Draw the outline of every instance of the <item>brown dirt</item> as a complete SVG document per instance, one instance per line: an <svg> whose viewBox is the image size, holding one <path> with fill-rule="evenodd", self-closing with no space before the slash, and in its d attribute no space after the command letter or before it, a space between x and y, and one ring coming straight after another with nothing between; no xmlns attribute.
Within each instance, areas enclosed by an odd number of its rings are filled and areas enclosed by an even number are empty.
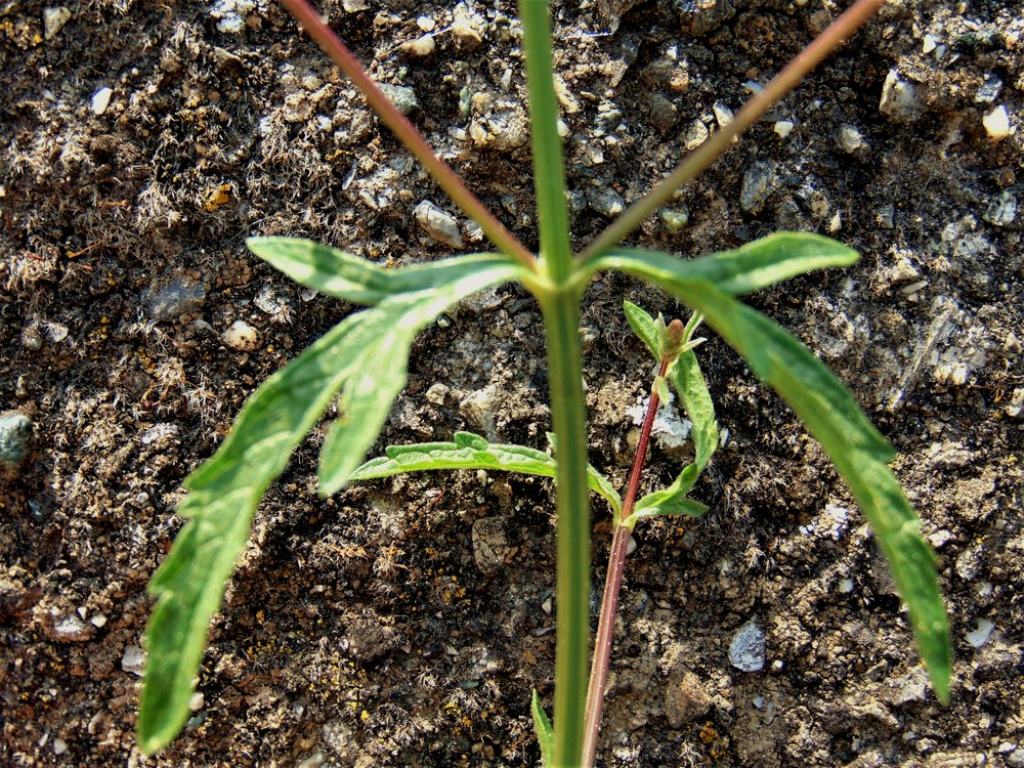
<svg viewBox="0 0 1024 768"><path fill-rule="evenodd" d="M31 454L0 481L0 764L214 766L535 765L528 708L531 687L550 700L553 652L551 487L540 480L467 473L372 484L321 502L315 493L316 432L268 495L210 640L192 722L170 749L146 762L133 744L139 644L150 604L143 587L181 524L174 512L182 477L210 455L253 387L353 307L304 293L246 253L241 240L254 232L311 236L390 265L423 261L445 250L418 228L411 211L423 198L452 209L277 6L257 1L235 31L207 5L101 0L69 4L70 20L44 40L43 3L0 3L0 410L17 409L35 422ZM943 709L923 687L907 625L859 511L792 414L715 338L701 352L728 441L697 490L712 512L696 523L644 525L627 576L601 757L608 766L1024 766L1022 563L1022 217L1004 212L1021 198L1024 18L1011 2L895 3L675 203L691 220L675 235L653 217L634 242L689 255L729 247L782 227L831 233L865 255L855 268L803 278L754 296L753 303L793 329L840 374L902 454L895 466L938 552L957 654L953 705ZM558 3L558 71L566 86L569 172L578 245L604 226L611 191L633 201L678 159L696 120L713 127L713 104L739 108L748 81L765 81L839 10L830 2L722 0L710 10L677 1ZM449 7L393 0L351 13L338 0L322 3L335 26L382 81L415 89L415 122L525 242L535 243L521 64L511 3L472 3L483 42L453 36ZM539 314L523 290L506 286L468 303L422 335L383 443L446 438L458 428L481 430L481 402L499 439L541 446L549 423ZM672 315L683 311L672 301L621 276L604 276L586 295L585 316L593 462L622 483L629 462L627 409L647 390L648 364L620 314L623 297ZM766 631L765 671L739 672L727 659L732 634L752 618ZM919 113L904 124L878 110L888 71L917 86ZM437 49L424 59L406 59L397 46L422 34L417 17L434 19ZM755 162L771 165L773 183L744 211L740 191ZM220 335L240 318L258 331L257 349L245 354L225 347ZM1004 104L1016 132L994 144L981 116ZM471 534L478 521L496 545L500 562L481 562ZM679 460L654 448L650 483L671 479ZM842 125L855 126L867 145L848 153L837 141ZM1003 83L992 104L976 96L990 75ZM107 111L95 115L89 101L104 86L112 91ZM994 628L980 648L970 643L981 620ZM608 535L596 533L597 586ZM785 139L772 130L775 119L796 123Z"/></svg>

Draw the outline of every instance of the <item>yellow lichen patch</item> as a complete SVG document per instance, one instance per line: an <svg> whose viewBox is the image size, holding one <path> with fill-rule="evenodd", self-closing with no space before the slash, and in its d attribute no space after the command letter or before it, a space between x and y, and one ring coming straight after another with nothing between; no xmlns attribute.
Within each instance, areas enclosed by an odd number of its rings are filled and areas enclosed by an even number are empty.
<svg viewBox="0 0 1024 768"><path fill-rule="evenodd" d="M231 185L225 183L211 190L207 195L203 206L205 211L209 212L213 212L232 201L232 194Z"/></svg>

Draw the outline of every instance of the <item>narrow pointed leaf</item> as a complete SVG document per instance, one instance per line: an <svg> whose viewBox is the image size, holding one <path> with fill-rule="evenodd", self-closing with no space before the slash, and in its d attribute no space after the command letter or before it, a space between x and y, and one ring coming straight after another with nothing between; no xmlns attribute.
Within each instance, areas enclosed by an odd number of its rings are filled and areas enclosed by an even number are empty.
<svg viewBox="0 0 1024 768"><path fill-rule="evenodd" d="M639 306L629 301L624 301L623 308L628 322L635 335L641 339L654 357L656 361L660 361L660 353L661 341L658 334L658 330L654 318Z"/></svg>
<svg viewBox="0 0 1024 768"><path fill-rule="evenodd" d="M283 470L293 449L324 412L345 376L344 366L338 366L355 323L350 319L335 327L282 370L270 377L252 396L241 411L231 433L212 458L185 480L188 493L178 512L189 521L181 531L167 557L150 582L149 591L158 598L146 631L148 653L138 722L139 744L145 753L154 753L175 736L190 714L189 702L212 615L219 609L227 579L249 535L254 510L270 482Z"/></svg>
<svg viewBox="0 0 1024 768"><path fill-rule="evenodd" d="M339 405L340 416L331 426L321 451L319 473L321 495L330 495L344 486L375 440L387 417L393 402L406 383L409 351L415 336L443 311L463 297L497 283L513 280L521 274L521 268L503 259L489 262L469 261L473 265L450 283L385 299L372 309L363 313L366 317L352 343L360 349L345 382Z"/></svg>
<svg viewBox="0 0 1024 768"><path fill-rule="evenodd" d="M650 268L645 258L621 256L623 270L644 277L705 315L706 321L742 355L759 378L773 387L790 405L827 452L863 510L890 565L894 581L907 605L918 648L926 665L938 699L948 702L952 655L948 621L939 590L934 555L919 531L920 522L886 464L895 456L892 448L863 415L849 391L793 336L766 317L734 299L710 282L695 280L686 262L677 262L678 268L670 272Z"/></svg>
<svg viewBox="0 0 1024 768"><path fill-rule="evenodd" d="M710 282L725 293L736 295L752 292L795 276L826 267L847 266L856 262L859 255L847 246L825 237L810 233L779 232L747 244L737 249L690 260L683 260L671 254L635 249L615 249L593 260L587 267L592 270L616 269L655 282L681 279Z"/></svg>
<svg viewBox="0 0 1024 768"><path fill-rule="evenodd" d="M467 294L520 276L521 268L508 261L469 258L416 269L420 278L433 267L437 273L422 280L427 289L384 297L376 307L349 316L278 373L269 378L244 405L230 434L215 455L186 479L188 493L178 512L188 520L167 557L151 580L149 589L158 599L147 628L148 663L145 670L138 723L139 744L145 753L156 752L174 738L189 715L189 703L212 615L218 610L238 553L246 543L257 504L270 483L282 472L292 451L319 419L340 389L350 418L334 431L324 450L328 452L327 479L334 488L342 483L347 472L359 463L376 436L394 397L404 384L407 354L414 334L446 308ZM435 274L449 275L453 282L438 285ZM366 276L364 283L376 290L376 277Z"/></svg>
<svg viewBox="0 0 1024 768"><path fill-rule="evenodd" d="M350 481L375 479L413 472L460 469L479 469L510 472L555 478L557 465L555 459L541 451L524 446L488 443L484 438L471 433L459 432L452 443L430 443L388 447L384 456L369 460L350 475ZM592 467L588 467L588 487L606 500L618 515L621 511L621 499L609 481Z"/></svg>
<svg viewBox="0 0 1024 768"><path fill-rule="evenodd" d="M399 294L420 291L443 286L475 273L482 267L511 263L508 258L499 254L477 254L452 258L390 270L360 257L307 239L283 237L253 237L246 240L247 247L256 255L297 282L324 294L359 304L374 304Z"/></svg>
<svg viewBox="0 0 1024 768"><path fill-rule="evenodd" d="M531 700L531 709L536 735L540 749L543 768L553 768L554 742L554 735L552 725L544 709L536 690L534 689Z"/></svg>

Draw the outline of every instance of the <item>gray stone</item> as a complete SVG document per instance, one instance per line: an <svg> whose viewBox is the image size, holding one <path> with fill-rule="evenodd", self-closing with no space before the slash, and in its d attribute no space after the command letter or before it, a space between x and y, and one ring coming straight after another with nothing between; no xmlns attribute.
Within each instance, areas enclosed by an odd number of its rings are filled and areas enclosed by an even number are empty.
<svg viewBox="0 0 1024 768"><path fill-rule="evenodd" d="M771 195L775 184L776 177L774 169L770 163L756 162L747 169L743 177L740 196L740 205L744 212L756 215L761 211Z"/></svg>
<svg viewBox="0 0 1024 768"><path fill-rule="evenodd" d="M33 427L31 419L27 415L15 410L11 410L0 414L0 465L16 466L22 462L28 454L31 442Z"/></svg>
<svg viewBox="0 0 1024 768"><path fill-rule="evenodd" d="M417 97L413 88L406 86L399 86L388 84L381 84L381 89L385 94L395 105L402 114L408 115L419 108Z"/></svg>
<svg viewBox="0 0 1024 768"><path fill-rule="evenodd" d="M993 199L983 216L984 220L996 226L1004 227L1010 225L1015 221L1018 211L1018 202L1014 194L1008 190L1004 190L997 198Z"/></svg>
<svg viewBox="0 0 1024 768"><path fill-rule="evenodd" d="M589 190L587 195L588 203L591 209L605 217L611 218L621 213L625 208L625 203L621 196L613 189L606 187L602 187Z"/></svg>
<svg viewBox="0 0 1024 768"><path fill-rule="evenodd" d="M734 635L730 644L728 653L730 662L735 668L745 672L755 672L760 671L764 668L766 657L765 635L752 618L740 628Z"/></svg>
<svg viewBox="0 0 1024 768"><path fill-rule="evenodd" d="M140 646L134 645L126 646L121 659L121 667L124 671L136 676L141 677L144 671L146 657L146 653Z"/></svg>
<svg viewBox="0 0 1024 768"><path fill-rule="evenodd" d="M924 106L920 99L917 87L913 84L899 78L896 70L890 70L884 82L879 108L880 112L886 117L895 122L911 122L921 117L925 110Z"/></svg>
<svg viewBox="0 0 1024 768"><path fill-rule="evenodd" d="M655 93L650 96L649 106L650 110L649 115L651 123L659 132L665 134L672 130L676 123L678 118L678 112L676 107L671 101L660 94Z"/></svg>
<svg viewBox="0 0 1024 768"><path fill-rule="evenodd" d="M414 217L427 234L434 239L451 247L457 249L463 248L465 244L458 226L457 219L428 200L423 200L416 207L413 212Z"/></svg>
<svg viewBox="0 0 1024 768"><path fill-rule="evenodd" d="M975 94L975 102L979 104L992 104L999 96L1003 87L1003 82L996 74L990 73L982 85Z"/></svg>
<svg viewBox="0 0 1024 768"><path fill-rule="evenodd" d="M205 300L206 294L204 286L199 283L193 283L180 278L174 278L162 287L150 290L145 300L145 312L154 322L164 322L173 320L184 314L193 312L202 306Z"/></svg>

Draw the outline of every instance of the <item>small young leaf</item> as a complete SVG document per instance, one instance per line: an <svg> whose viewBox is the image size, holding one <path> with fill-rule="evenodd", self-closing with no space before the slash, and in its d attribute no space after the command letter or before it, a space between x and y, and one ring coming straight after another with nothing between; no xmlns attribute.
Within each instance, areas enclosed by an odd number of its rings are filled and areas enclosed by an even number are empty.
<svg viewBox="0 0 1024 768"><path fill-rule="evenodd" d="M545 712L536 690L532 692L531 709L537 738L541 753L543 768L553 768L554 742L554 735L552 725Z"/></svg>
<svg viewBox="0 0 1024 768"><path fill-rule="evenodd" d="M622 304L628 323L636 336L642 340L656 360L660 362L660 341L654 318L637 305L627 300Z"/></svg>
<svg viewBox="0 0 1024 768"><path fill-rule="evenodd" d="M860 410L851 394L799 341L768 318L736 300L710 282L695 280L687 262L677 261L673 269L652 268L645 257L621 255L617 265L625 271L644 277L704 314L708 323L745 358L756 375L775 389L786 400L826 450L871 523L901 595L907 603L918 649L927 667L936 694L941 702L948 702L952 654L949 626L938 585L934 554L919 532L919 520L886 465L895 453Z"/></svg>
<svg viewBox="0 0 1024 768"><path fill-rule="evenodd" d="M757 290L801 274L826 267L847 266L856 262L859 255L847 246L825 237L810 233L780 232L747 244L735 250L722 252L691 260L683 260L671 254L635 249L617 249L602 255L588 264L590 270L616 269L657 283L681 279L711 283L725 293L739 295Z"/></svg>
<svg viewBox="0 0 1024 768"><path fill-rule="evenodd" d="M356 481L383 478L412 472L459 469L479 469L512 472L554 478L557 466L555 460L546 453L524 446L488 443L484 438L470 433L458 432L453 443L433 443L388 447L384 456L369 460L350 474L349 481ZM588 466L588 487L610 504L616 516L621 513L621 499L610 482L593 468Z"/></svg>
<svg viewBox="0 0 1024 768"><path fill-rule="evenodd" d="M522 269L509 261L463 257L417 269L417 278L429 288L382 299L378 306L349 316L283 369L272 376L247 400L229 436L212 457L185 480L188 494L178 509L182 517L191 518L180 532L167 558L150 581L149 591L158 598L145 634L148 653L138 723L139 745L146 754L155 752L172 740L189 716L189 701L212 615L217 611L237 556L247 540L255 507L271 482L282 472L292 451L320 418L339 389L344 389L350 420L328 442L327 481L336 488L374 440L394 397L404 384L407 353L414 334L447 307L469 293L519 277ZM371 291L380 287L379 276L368 274L358 278ZM342 268L352 283L358 276L350 263ZM454 278L450 284L437 285L437 273Z"/></svg>
<svg viewBox="0 0 1024 768"><path fill-rule="evenodd" d="M706 512L706 506L687 497L718 446L718 431L712 399L693 350L682 352L669 370L669 379L672 383L692 424L691 433L695 449L695 461L686 466L673 484L667 488L646 495L637 502L633 512L624 523L632 527L640 519L662 514L698 516ZM687 327L686 339L695 330L697 323L696 317Z"/></svg>

